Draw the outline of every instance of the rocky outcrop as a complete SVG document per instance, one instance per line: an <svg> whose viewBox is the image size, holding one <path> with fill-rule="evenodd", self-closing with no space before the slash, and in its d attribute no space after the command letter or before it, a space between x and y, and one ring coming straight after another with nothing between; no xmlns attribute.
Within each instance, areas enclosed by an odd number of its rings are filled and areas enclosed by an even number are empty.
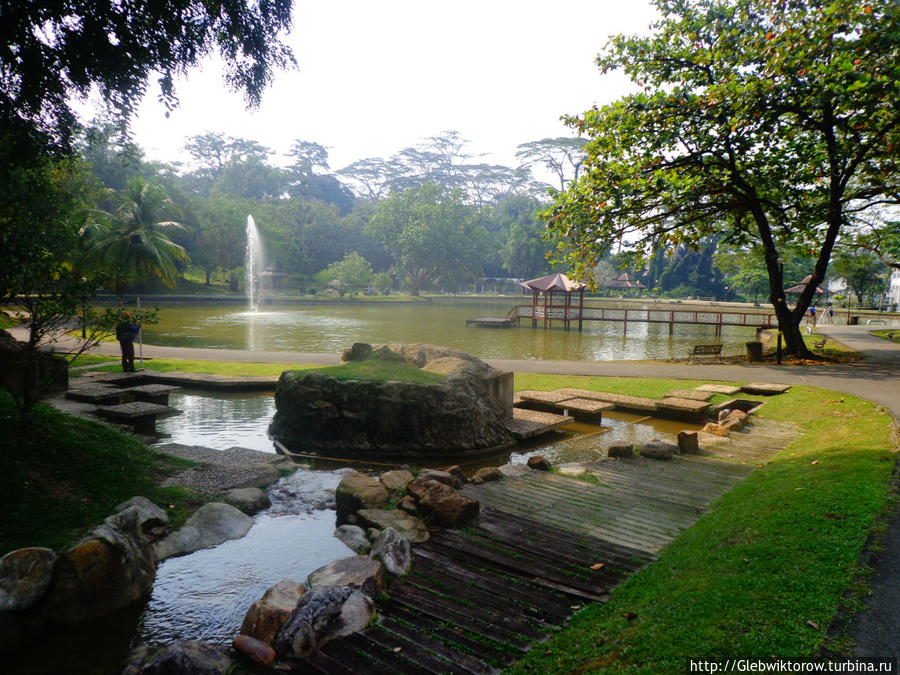
<svg viewBox="0 0 900 675"><path fill-rule="evenodd" d="M367 457L400 456L422 458L473 453L513 442L506 424L512 415L512 374L499 372L464 352L428 345L390 345L390 353L420 368L445 375L444 383L424 384L396 381L383 382L340 380L318 371L286 371L281 376L276 393L276 413L269 432L286 446L324 454Z"/></svg>
<svg viewBox="0 0 900 675"><path fill-rule="evenodd" d="M234 488L224 493L224 500L248 515L252 515L270 506L271 502L265 491L257 487Z"/></svg>
<svg viewBox="0 0 900 675"><path fill-rule="evenodd" d="M471 483L478 485L488 482L497 481L502 479L503 475L497 467L480 467L473 475L471 479Z"/></svg>
<svg viewBox="0 0 900 675"><path fill-rule="evenodd" d="M86 537L69 549L61 553L55 564L52 582L47 597L51 617L65 621L73 621L105 615L131 604L149 591L155 579L156 569L153 553L143 534L138 509L132 507L110 517Z"/></svg>
<svg viewBox="0 0 900 675"><path fill-rule="evenodd" d="M346 524L338 527L334 532L334 536L342 542L355 553L359 555L367 555L371 548L371 543L366 536L365 532L360 526Z"/></svg>
<svg viewBox="0 0 900 675"><path fill-rule="evenodd" d="M231 505L218 502L212 502L202 506L189 518L183 527L155 544L153 550L156 560L160 561L173 556L186 554L200 549L214 546L228 540L241 538L248 532L253 523L252 519Z"/></svg>
<svg viewBox="0 0 900 675"><path fill-rule="evenodd" d="M620 442L618 443L614 443L610 445L607 452L607 456L611 458L629 458L634 457L634 447L632 443Z"/></svg>
<svg viewBox="0 0 900 675"><path fill-rule="evenodd" d="M640 452L642 457L660 460L670 460L674 455L679 454L680 451L677 445L672 444L657 440L653 440L643 445Z"/></svg>
<svg viewBox="0 0 900 675"><path fill-rule="evenodd" d="M294 612L281 628L274 644L277 653L283 656L307 656L334 638L349 635L362 629L375 618L375 606L371 599L359 590L346 586L325 586L312 589L301 597Z"/></svg>

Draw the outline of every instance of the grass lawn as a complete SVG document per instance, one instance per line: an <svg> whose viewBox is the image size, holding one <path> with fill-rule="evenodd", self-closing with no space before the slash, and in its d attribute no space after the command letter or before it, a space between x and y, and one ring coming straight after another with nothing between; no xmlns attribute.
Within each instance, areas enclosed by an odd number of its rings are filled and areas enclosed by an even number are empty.
<svg viewBox="0 0 900 675"><path fill-rule="evenodd" d="M871 331L870 334L874 336L900 344L900 329L886 329L882 330Z"/></svg>
<svg viewBox="0 0 900 675"><path fill-rule="evenodd" d="M575 616L568 627L532 650L510 673L582 672L651 673L684 672L688 658L770 657L812 657L819 649L847 650L841 637L831 644L825 635L846 590L865 588L857 562L871 530L880 526L879 517L892 501L888 480L896 459L897 438L889 415L869 402L833 392L795 385L788 394L768 398L760 416L800 424L803 436L716 502L707 514L662 552L660 559L634 576L613 592L610 603L590 605ZM545 389L568 386L655 397L667 389L694 386L690 381L581 378L516 374L516 388Z"/></svg>
<svg viewBox="0 0 900 675"><path fill-rule="evenodd" d="M26 546L44 546L58 550L72 543L112 513L116 505L136 495L142 495L167 509L175 524L184 519L189 511L205 501L202 496L180 488L159 488L160 478L188 467L191 463L173 459L157 453L131 438L101 424L68 416L46 406L37 406L29 423L23 427L9 395L4 392L0 394L0 422L3 428L3 470L0 475L0 554Z"/></svg>
<svg viewBox="0 0 900 675"><path fill-rule="evenodd" d="M149 371L164 372L178 372L212 374L233 377L240 377L279 376L284 370L301 370L334 368L334 366L325 366L310 364L301 364L282 362L272 362L211 361L178 359L144 359L144 369ZM97 368L98 371L111 372L121 372L121 366L117 364ZM99 359L99 362L117 361L116 357L89 357ZM82 364L80 359L75 366Z"/></svg>

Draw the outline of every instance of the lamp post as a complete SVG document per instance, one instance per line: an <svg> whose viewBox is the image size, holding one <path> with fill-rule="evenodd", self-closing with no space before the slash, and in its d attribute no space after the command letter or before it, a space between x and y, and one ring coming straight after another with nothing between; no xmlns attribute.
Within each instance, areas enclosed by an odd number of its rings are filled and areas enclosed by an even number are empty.
<svg viewBox="0 0 900 675"><path fill-rule="evenodd" d="M86 285L88 281L86 277L82 277L81 280L82 286L81 291L82 317L82 341L85 342L86 340Z"/></svg>

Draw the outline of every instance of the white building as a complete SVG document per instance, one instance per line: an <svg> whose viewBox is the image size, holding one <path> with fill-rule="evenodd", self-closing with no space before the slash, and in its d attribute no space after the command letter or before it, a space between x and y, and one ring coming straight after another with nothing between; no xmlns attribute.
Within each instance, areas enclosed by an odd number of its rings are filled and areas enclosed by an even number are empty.
<svg viewBox="0 0 900 675"><path fill-rule="evenodd" d="M897 306L900 305L900 269L893 268L891 272L890 285L887 296L887 300L892 309L896 310Z"/></svg>

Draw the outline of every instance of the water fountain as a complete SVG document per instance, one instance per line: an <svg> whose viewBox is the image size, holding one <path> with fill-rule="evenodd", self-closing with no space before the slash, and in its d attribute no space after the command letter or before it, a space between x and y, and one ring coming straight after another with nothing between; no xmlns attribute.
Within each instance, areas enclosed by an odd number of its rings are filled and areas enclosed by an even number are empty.
<svg viewBox="0 0 900 675"><path fill-rule="evenodd" d="M245 285L250 311L258 311L260 296L260 276L264 266L262 244L253 216L249 214L247 218L246 235L247 242L245 260Z"/></svg>

